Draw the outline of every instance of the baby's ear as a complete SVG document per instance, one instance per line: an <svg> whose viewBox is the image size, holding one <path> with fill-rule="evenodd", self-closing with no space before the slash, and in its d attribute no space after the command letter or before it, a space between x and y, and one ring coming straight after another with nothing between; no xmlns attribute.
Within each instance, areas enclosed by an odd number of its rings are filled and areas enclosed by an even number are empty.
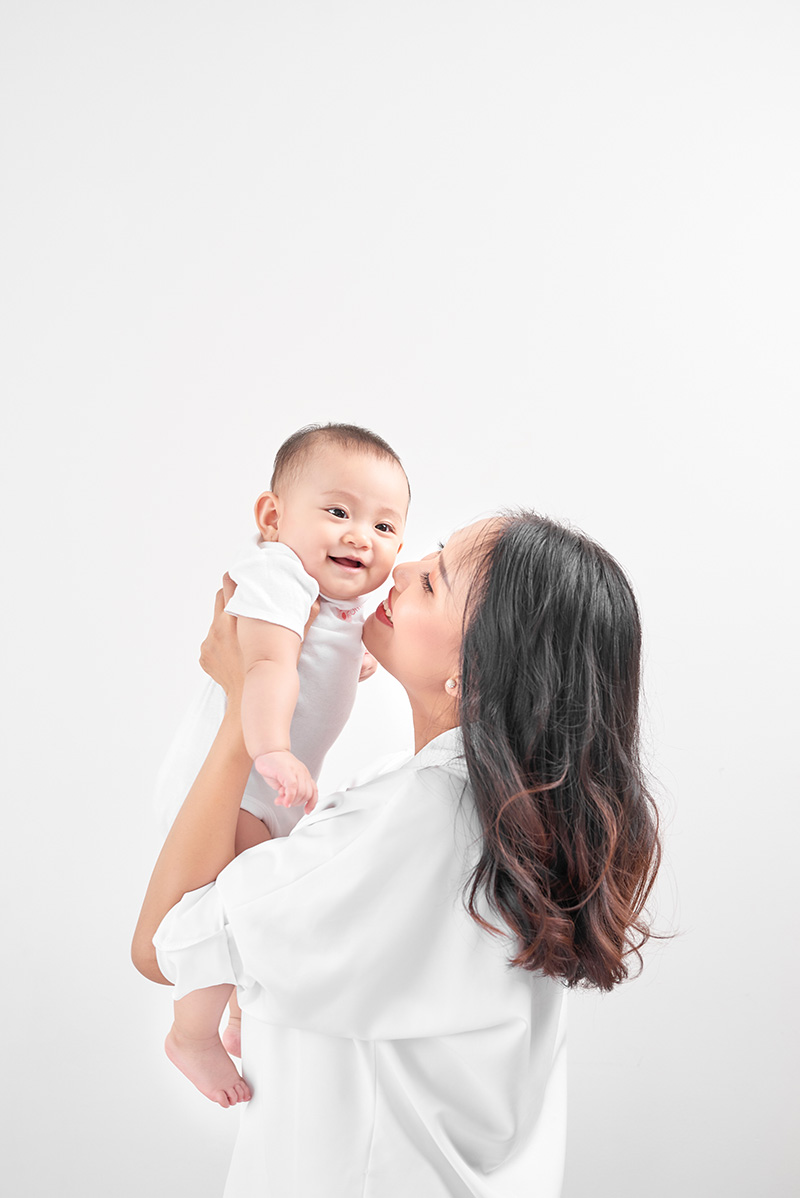
<svg viewBox="0 0 800 1198"><path fill-rule="evenodd" d="M267 541L275 541L278 537L279 499L272 491L266 491L259 496L256 502L254 512L257 525L263 539Z"/></svg>

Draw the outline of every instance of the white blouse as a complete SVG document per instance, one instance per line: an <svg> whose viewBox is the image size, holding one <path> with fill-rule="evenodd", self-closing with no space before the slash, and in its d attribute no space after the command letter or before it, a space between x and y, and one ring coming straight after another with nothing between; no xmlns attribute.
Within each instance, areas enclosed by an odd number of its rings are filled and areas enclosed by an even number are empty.
<svg viewBox="0 0 800 1198"><path fill-rule="evenodd" d="M154 938L160 969L176 986L175 998L205 985L235 982L243 1012L243 1072L254 1094L245 1106L224 1198L557 1198L561 1189L566 1121L565 988L557 982L507 965L511 941L481 929L464 909L464 885L479 855L480 833L461 751L460 732L442 734L400 767L370 772L326 799L285 838L273 840L239 855L212 884L188 894L168 913Z"/></svg>

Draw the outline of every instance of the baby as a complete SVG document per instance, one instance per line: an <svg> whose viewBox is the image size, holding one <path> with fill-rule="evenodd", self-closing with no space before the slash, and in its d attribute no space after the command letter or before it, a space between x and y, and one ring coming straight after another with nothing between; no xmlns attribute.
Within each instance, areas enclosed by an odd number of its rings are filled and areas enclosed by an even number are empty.
<svg viewBox="0 0 800 1198"><path fill-rule="evenodd" d="M409 484L399 459L386 442L368 430L347 424L311 425L292 435L277 452L270 490L259 496L254 510L260 535L251 552L229 571L237 589L225 610L237 616L237 632L246 670L242 702L242 725L246 747L254 762L237 819L236 853L275 836L287 835L303 813L312 810L317 798L316 781L325 755L348 719L364 662L362 595L381 586L389 575L402 542L409 499ZM206 1096L226 1107L249 1098L249 1091L227 1052L239 1055L238 1012L230 985L192 992L175 1003L175 1021L166 1043L168 1056ZM224 694L211 680L181 729L158 778L157 799L163 823L170 825L207 753L224 711ZM219 1021L230 998L231 1021L220 1041ZM304 633L318 599L319 613Z"/></svg>

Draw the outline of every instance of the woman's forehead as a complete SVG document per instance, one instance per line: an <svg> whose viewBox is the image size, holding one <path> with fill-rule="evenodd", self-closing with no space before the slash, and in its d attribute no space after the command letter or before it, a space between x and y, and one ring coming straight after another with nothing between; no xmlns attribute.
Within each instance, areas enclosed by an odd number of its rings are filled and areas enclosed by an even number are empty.
<svg viewBox="0 0 800 1198"><path fill-rule="evenodd" d="M492 537L492 533L500 529L500 517L487 517L454 532L445 545L443 551L453 563L467 555L480 546L484 546Z"/></svg>
<svg viewBox="0 0 800 1198"><path fill-rule="evenodd" d="M459 573L463 581L470 582L472 577L471 565L498 533L501 522L499 517L488 517L456 531L448 540L439 554L440 571L445 574L449 583L453 584Z"/></svg>

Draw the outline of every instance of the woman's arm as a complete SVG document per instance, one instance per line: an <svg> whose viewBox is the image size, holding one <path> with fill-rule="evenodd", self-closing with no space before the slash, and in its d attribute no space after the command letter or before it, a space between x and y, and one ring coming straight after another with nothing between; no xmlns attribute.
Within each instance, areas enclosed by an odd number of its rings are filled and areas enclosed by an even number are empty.
<svg viewBox="0 0 800 1198"><path fill-rule="evenodd" d="M227 691L227 710L210 751L171 829L153 870L133 939L132 958L137 969L152 981L168 984L158 966L152 938L166 913L188 892L212 882L233 858L237 817L251 765L241 731L241 696L243 681L243 667L236 635L236 619L224 613L224 607L233 592L233 584L226 575L222 591L217 593L213 623L201 651L201 665Z"/></svg>

